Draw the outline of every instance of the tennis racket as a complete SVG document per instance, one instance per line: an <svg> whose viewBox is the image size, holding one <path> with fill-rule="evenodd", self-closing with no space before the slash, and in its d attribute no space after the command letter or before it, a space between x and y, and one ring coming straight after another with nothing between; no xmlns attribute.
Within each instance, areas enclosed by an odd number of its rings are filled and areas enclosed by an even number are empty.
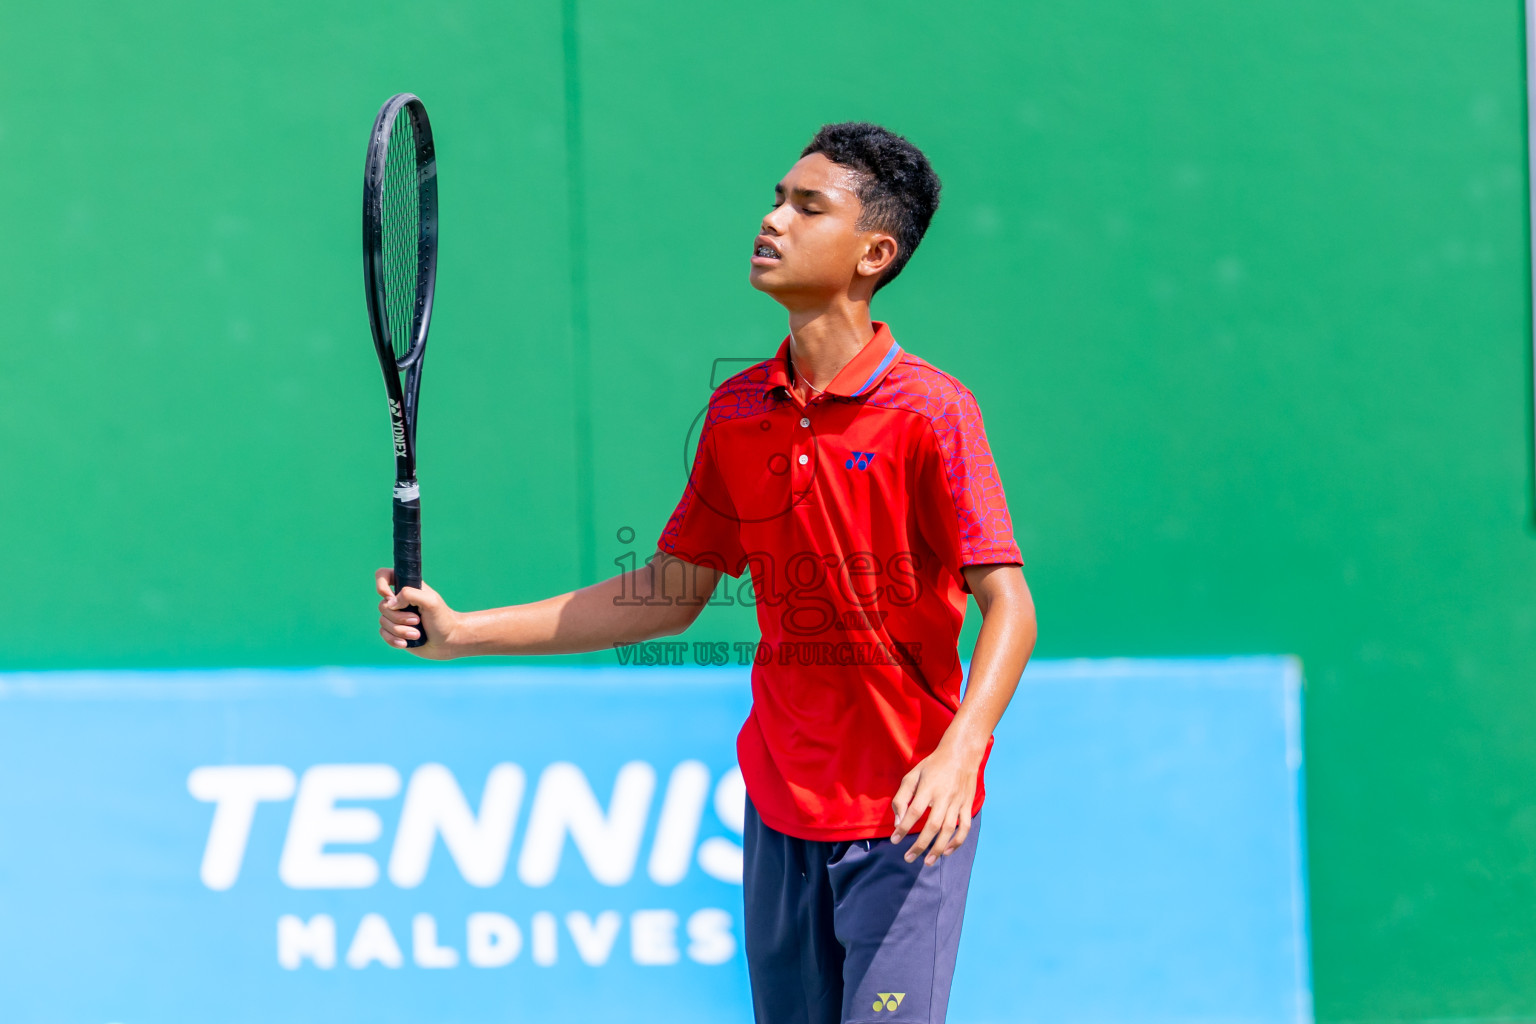
<svg viewBox="0 0 1536 1024"><path fill-rule="evenodd" d="M438 213L435 150L427 112L418 97L404 92L390 98L378 113L368 147L363 194L363 260L370 327L384 376L389 407L396 467L393 507L395 589L419 586L422 580L419 488L416 477L416 430L422 365L432 309L437 255ZM420 638L407 642L410 648L426 643L424 627Z"/></svg>

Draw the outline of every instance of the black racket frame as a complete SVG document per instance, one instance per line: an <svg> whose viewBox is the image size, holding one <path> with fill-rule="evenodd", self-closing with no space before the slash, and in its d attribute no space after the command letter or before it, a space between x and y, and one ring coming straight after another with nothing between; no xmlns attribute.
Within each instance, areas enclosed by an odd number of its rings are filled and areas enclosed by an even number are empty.
<svg viewBox="0 0 1536 1024"><path fill-rule="evenodd" d="M416 587L422 583L420 497L416 474L416 429L422 366L432 311L437 261L438 225L437 174L434 141L425 107L417 96L405 92L391 97L380 109L369 141L363 191L363 264L370 326L386 385L396 463L396 479L393 508L395 588ZM419 215L416 295L412 318L413 337L403 357L396 358L387 315L383 245L383 208L384 174L393 124L402 110L409 116L415 134ZM419 639L408 641L409 647L419 647L427 641L424 626Z"/></svg>

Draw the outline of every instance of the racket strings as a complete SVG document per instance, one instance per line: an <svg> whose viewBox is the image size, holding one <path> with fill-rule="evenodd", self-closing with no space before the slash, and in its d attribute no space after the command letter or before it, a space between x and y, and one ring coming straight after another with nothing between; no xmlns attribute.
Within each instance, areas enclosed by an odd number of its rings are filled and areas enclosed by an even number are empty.
<svg viewBox="0 0 1536 1024"><path fill-rule="evenodd" d="M409 354L417 335L418 282L419 278L421 204L416 137L412 120L407 109L402 108L395 119L390 135L382 182L382 248L386 319L394 355L398 361Z"/></svg>

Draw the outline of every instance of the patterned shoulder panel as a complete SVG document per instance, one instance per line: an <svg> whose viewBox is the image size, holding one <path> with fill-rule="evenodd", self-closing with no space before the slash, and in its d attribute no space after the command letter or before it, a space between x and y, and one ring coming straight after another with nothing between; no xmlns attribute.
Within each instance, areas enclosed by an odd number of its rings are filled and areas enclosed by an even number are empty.
<svg viewBox="0 0 1536 1024"><path fill-rule="evenodd" d="M705 499L695 503L699 488L712 489L722 487L707 439L711 428L718 424L764 412L772 407L773 399L768 387L773 363L771 359L749 367L729 378L712 392L692 460L687 484L658 541L660 549L700 564L726 559L725 572L738 577L742 569L734 561L740 541L732 534L740 525L716 513L725 506L719 498L712 507Z"/></svg>
<svg viewBox="0 0 1536 1024"><path fill-rule="evenodd" d="M771 357L747 368L724 381L711 395L705 426L764 413L774 407L768 385L774 361Z"/></svg>
<svg viewBox="0 0 1536 1024"><path fill-rule="evenodd" d="M871 397L871 404L888 408L899 407L922 413L931 419L942 407L970 394L968 390L959 380L912 353L903 351L896 364Z"/></svg>
<svg viewBox="0 0 1536 1024"><path fill-rule="evenodd" d="M871 406L905 410L925 417L932 427L957 512L962 555L976 562L1020 560L1006 500L975 397L960 381L909 352L904 355L866 402Z"/></svg>

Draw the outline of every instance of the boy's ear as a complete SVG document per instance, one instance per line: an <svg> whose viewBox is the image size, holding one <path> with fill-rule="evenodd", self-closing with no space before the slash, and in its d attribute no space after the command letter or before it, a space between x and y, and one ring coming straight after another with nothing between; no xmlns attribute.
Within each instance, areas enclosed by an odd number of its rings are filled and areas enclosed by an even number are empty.
<svg viewBox="0 0 1536 1024"><path fill-rule="evenodd" d="M898 252L898 243L892 235L881 233L871 233L864 253L856 270L860 276L871 277L879 277L891 266Z"/></svg>

